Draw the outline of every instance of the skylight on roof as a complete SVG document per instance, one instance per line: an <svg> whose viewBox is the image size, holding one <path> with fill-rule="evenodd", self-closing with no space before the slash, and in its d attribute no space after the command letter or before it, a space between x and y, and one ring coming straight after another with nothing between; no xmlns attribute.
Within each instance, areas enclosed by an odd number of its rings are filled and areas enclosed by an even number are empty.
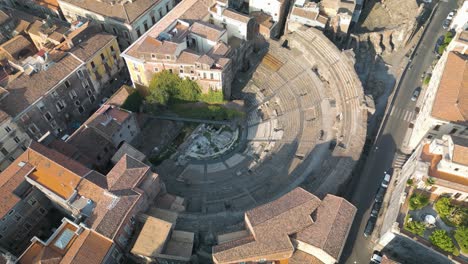
<svg viewBox="0 0 468 264"><path fill-rule="evenodd" d="M65 229L60 236L56 241L54 244L57 248L64 250L66 247L73 237L74 236L74 232L73 231L69 229Z"/></svg>

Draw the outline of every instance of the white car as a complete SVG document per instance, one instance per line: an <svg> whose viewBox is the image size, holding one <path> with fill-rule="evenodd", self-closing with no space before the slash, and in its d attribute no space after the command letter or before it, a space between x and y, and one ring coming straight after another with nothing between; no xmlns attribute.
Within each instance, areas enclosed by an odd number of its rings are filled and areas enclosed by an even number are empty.
<svg viewBox="0 0 468 264"><path fill-rule="evenodd" d="M453 11L449 13L446 19L448 20L452 20L454 18L455 14L455 12Z"/></svg>
<svg viewBox="0 0 468 264"><path fill-rule="evenodd" d="M391 175L389 173L385 172L385 175L383 180L381 184L381 185L383 188L387 188L390 181Z"/></svg>
<svg viewBox="0 0 468 264"><path fill-rule="evenodd" d="M376 251L375 250L371 258L371 263L380 264L382 261L382 254L380 252Z"/></svg>

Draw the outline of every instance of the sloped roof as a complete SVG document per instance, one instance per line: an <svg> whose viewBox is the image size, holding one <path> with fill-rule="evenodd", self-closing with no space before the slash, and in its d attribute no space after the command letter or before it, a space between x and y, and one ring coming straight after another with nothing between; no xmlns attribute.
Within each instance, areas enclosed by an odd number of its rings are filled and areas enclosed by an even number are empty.
<svg viewBox="0 0 468 264"><path fill-rule="evenodd" d="M432 109L432 116L444 120L456 123L468 124L468 70L467 57L456 52L449 52L446 63L435 98Z"/></svg>

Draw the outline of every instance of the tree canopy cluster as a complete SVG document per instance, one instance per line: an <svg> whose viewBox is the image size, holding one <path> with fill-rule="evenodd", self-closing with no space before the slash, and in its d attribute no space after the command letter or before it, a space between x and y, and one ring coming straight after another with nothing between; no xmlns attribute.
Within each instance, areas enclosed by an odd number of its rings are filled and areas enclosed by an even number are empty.
<svg viewBox="0 0 468 264"><path fill-rule="evenodd" d="M211 91L202 95L201 89L197 83L187 78L183 79L177 75L165 70L154 75L149 86L149 94L146 98L147 102L154 104L163 105L165 106L169 104L202 101L210 103L221 103L223 100L223 96L222 91Z"/></svg>
<svg viewBox="0 0 468 264"><path fill-rule="evenodd" d="M439 229L434 231L429 238L432 244L447 252L451 253L455 255L459 255L459 251L458 250L455 246L452 240L448 235L446 231L444 230Z"/></svg>
<svg viewBox="0 0 468 264"><path fill-rule="evenodd" d="M446 197L441 197L435 204L435 209L439 216L450 225L458 227L463 226L468 227L468 209L463 207L452 204L451 198Z"/></svg>

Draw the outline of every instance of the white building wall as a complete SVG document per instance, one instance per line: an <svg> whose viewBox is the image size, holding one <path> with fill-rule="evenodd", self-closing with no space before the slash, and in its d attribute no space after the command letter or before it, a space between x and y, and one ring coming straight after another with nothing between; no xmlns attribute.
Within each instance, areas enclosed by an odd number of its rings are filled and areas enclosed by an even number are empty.
<svg viewBox="0 0 468 264"><path fill-rule="evenodd" d="M468 1L465 1L462 6L463 7L459 8L457 13L452 22L450 26L450 28L455 30L458 31L467 29L468 15Z"/></svg>
<svg viewBox="0 0 468 264"><path fill-rule="evenodd" d="M255 11L262 11L272 16L273 20L277 22L278 21L279 21L281 10L281 2L277 0L250 0L249 3L249 13Z"/></svg>

